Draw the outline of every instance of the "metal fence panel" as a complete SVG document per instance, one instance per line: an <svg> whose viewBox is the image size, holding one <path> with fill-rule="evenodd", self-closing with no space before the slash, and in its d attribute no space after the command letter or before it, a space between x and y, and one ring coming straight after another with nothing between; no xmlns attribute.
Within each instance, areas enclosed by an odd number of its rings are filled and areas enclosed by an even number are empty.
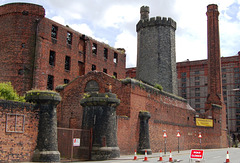
<svg viewBox="0 0 240 163"><path fill-rule="evenodd" d="M89 130L76 129L64 128L58 128L58 149L60 153L61 159L62 160L72 160L70 161L77 160L89 160L90 156L91 137L90 132ZM73 143L74 139L80 139L80 146L74 146Z"/></svg>

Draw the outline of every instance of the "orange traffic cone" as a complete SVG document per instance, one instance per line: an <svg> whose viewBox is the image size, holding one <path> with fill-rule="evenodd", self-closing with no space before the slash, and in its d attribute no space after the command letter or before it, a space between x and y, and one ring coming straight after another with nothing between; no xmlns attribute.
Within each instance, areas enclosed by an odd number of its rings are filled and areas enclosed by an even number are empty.
<svg viewBox="0 0 240 163"><path fill-rule="evenodd" d="M229 154L227 150L226 161L226 163L230 162L229 158Z"/></svg>
<svg viewBox="0 0 240 163"><path fill-rule="evenodd" d="M162 150L160 150L160 156L158 161L163 161L162 154Z"/></svg>
<svg viewBox="0 0 240 163"><path fill-rule="evenodd" d="M147 150L145 150L145 154L144 161L148 161L147 154Z"/></svg>
<svg viewBox="0 0 240 163"><path fill-rule="evenodd" d="M137 154L135 149L134 158L133 160L137 160Z"/></svg>
<svg viewBox="0 0 240 163"><path fill-rule="evenodd" d="M172 162L173 161L172 156L171 149L170 152L169 162Z"/></svg>

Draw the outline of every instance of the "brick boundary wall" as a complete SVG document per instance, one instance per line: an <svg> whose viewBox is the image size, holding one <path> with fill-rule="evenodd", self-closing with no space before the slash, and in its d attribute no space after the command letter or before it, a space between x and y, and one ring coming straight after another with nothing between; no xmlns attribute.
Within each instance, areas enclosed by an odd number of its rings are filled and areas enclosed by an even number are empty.
<svg viewBox="0 0 240 163"><path fill-rule="evenodd" d="M38 131L38 123L39 119L38 114L38 109L36 109L34 104L18 102L2 100L0 100L0 160L8 162L15 161L31 161L32 159L34 149L35 149Z"/></svg>
<svg viewBox="0 0 240 163"><path fill-rule="evenodd" d="M195 120L197 114L202 118L205 116L198 113L182 98L155 88L142 82L132 79L117 80L112 78L112 77L103 73L94 71L96 72L90 72L86 75L77 78L63 88L60 93L63 99L58 106L58 123L59 127L68 127L72 126L69 122L74 118L78 122L76 128L81 128L82 114L82 108L79 104L80 99L82 99L86 85L89 81L94 80L99 84L99 93L108 92L108 84L112 84L112 93L116 93L121 102L117 109L117 127L118 125L117 134L118 144L121 154L133 154L138 145L139 139L139 131L140 127L139 112L142 111L146 111L150 112L151 116L149 120L149 133L151 150L154 152L159 152L159 150L164 148L163 130L167 130L168 137L167 140L167 150L177 150L177 130L180 130L181 137L180 140L180 150L187 149L200 148L198 135L200 131L203 137L202 140L202 148L217 148L226 147L227 145L225 138L226 135L225 126L220 123L225 123L225 119L222 118L222 112L221 108L213 108L214 112L213 119L214 123L214 127L209 128L207 127L197 127Z"/></svg>

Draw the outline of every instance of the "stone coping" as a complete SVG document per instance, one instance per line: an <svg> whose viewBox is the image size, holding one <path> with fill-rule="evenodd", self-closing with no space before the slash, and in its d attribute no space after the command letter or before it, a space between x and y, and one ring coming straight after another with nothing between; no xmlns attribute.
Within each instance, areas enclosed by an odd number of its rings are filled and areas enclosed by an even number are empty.
<svg viewBox="0 0 240 163"><path fill-rule="evenodd" d="M162 94L162 95L170 97L183 102L187 103L187 100L179 96L163 91L163 90L161 91L158 89L146 83L144 83L138 80L130 78L127 78L120 81L125 84L129 84L129 83L133 85L137 85L141 88L145 89L146 91L151 93Z"/></svg>
<svg viewBox="0 0 240 163"><path fill-rule="evenodd" d="M28 91L25 96L26 101L29 102L37 103L44 102L49 102L49 101L58 103L59 102L61 101L61 95L60 97L59 93L53 91L49 91L45 90L47 91L38 90L34 90L32 91Z"/></svg>
<svg viewBox="0 0 240 163"><path fill-rule="evenodd" d="M90 93L84 94L84 96L82 100L80 102L81 105L84 106L107 106L111 105L112 106L116 106L120 104L120 100L115 96L117 95L109 92L107 93L101 93L93 92L95 93Z"/></svg>

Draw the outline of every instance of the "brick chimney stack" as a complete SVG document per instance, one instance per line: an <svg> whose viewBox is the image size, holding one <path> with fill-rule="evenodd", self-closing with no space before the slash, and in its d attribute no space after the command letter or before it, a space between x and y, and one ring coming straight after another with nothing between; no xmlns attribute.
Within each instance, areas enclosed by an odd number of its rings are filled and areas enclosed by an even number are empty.
<svg viewBox="0 0 240 163"><path fill-rule="evenodd" d="M208 95L206 104L206 109L210 109L211 108L211 104L215 104L222 105L223 101L222 92L222 86L221 65L220 49L219 32L219 27L218 18L219 14L218 10L218 6L214 4L211 4L207 6L207 14L206 12L207 18L207 35L208 55Z"/></svg>

